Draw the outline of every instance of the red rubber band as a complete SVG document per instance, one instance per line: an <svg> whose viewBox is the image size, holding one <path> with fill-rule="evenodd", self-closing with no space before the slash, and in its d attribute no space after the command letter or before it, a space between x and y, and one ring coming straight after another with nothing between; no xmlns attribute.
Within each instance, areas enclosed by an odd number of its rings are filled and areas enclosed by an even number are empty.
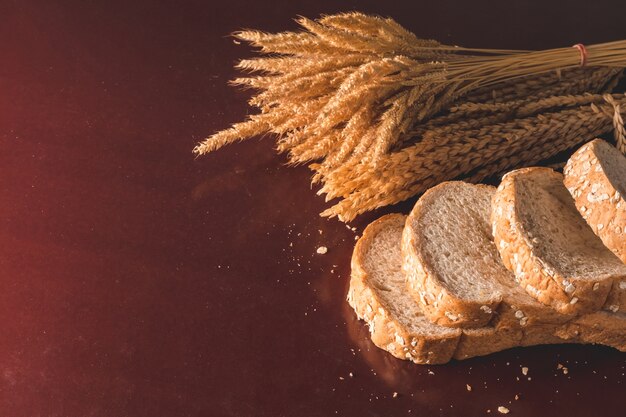
<svg viewBox="0 0 626 417"><path fill-rule="evenodd" d="M583 44L579 43L572 46L573 48L577 48L579 50L580 54L580 66L582 67L586 65L588 55L587 50Z"/></svg>

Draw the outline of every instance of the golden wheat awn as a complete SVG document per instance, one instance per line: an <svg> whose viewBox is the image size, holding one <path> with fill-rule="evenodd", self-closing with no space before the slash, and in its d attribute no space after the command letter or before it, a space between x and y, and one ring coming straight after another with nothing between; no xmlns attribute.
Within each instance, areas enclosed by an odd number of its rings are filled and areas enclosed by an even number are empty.
<svg viewBox="0 0 626 417"><path fill-rule="evenodd" d="M440 181L464 174L477 178L502 166L533 161L570 143L566 138L552 137L550 146L535 137L513 143L501 139L512 131L522 134L544 132L542 128L565 117L573 123L593 123L595 116L608 120L606 112L593 113L579 111L584 105L604 103L600 109L613 105L612 123L618 143L626 143L619 100L606 104L600 96L582 94L612 91L626 66L626 41L539 51L497 50L456 47L418 38L392 20L358 13L347 13L314 19L298 18L302 31L271 34L253 30L239 31L235 36L256 46L264 56L240 61L237 67L250 75L233 80L233 84L256 90L249 103L261 112L203 141L193 150L199 154L210 152L232 142L267 133L277 134L277 150L287 152L291 164L311 162L314 182L320 182L327 199L341 198L345 199L322 214L335 215L346 221L361 212L409 197ZM590 119L573 120L574 115ZM589 134L595 130L578 129Z"/></svg>

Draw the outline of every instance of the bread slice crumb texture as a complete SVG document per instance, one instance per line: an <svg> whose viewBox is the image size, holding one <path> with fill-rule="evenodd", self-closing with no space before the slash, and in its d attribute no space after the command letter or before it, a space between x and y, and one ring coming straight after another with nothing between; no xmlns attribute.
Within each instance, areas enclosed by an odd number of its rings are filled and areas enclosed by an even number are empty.
<svg viewBox="0 0 626 417"><path fill-rule="evenodd" d="M491 199L495 189L489 186L468 184L463 182L445 182L431 189L418 201L407 220L403 238L404 267L412 293L430 319L438 324L457 327L481 327L488 323L502 299L502 281L510 281L510 274L502 264L492 239L489 219Z"/></svg>

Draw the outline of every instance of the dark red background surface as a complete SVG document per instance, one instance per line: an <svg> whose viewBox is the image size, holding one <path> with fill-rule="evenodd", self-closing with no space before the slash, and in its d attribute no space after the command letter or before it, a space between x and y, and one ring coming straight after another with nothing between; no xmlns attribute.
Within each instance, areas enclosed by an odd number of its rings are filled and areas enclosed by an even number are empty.
<svg viewBox="0 0 626 417"><path fill-rule="evenodd" d="M391 16L421 36L474 47L539 48L624 39L624 1L467 1L344 2L321 0L303 2L121 1L5 1L0 3L0 416L423 416L494 415L499 404L509 407L512 415L620 415L624 409L626 356L606 347L557 346L516 349L483 358L427 368L396 360L371 345L366 332L344 301L353 239L378 212L355 221L356 232L317 215L326 205L309 187L309 170L289 167L273 152L270 138L236 145L196 160L190 150L202 137L244 117L246 95L227 86L235 59L252 55L249 47L234 44L226 34L246 26L273 31L294 29L292 17L357 9ZM319 244L330 248L325 256L314 253ZM559 362L570 368L567 375L556 369ZM523 365L530 369L527 378L520 372Z"/></svg>

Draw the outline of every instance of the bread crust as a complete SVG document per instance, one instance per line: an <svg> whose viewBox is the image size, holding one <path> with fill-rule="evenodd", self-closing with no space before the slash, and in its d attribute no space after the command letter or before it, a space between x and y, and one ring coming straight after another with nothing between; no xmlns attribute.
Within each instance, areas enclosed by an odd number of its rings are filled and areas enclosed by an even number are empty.
<svg viewBox="0 0 626 417"><path fill-rule="evenodd" d="M463 333L460 341L454 354L454 358L460 360L478 356L482 356L519 346L523 337L523 333L520 329L506 328L498 329L491 327L485 327L473 329L463 329Z"/></svg>
<svg viewBox="0 0 626 417"><path fill-rule="evenodd" d="M407 278L408 287L415 300L419 303L425 315L434 323L449 327L476 328L482 327L489 323L502 300L502 294L494 294L490 297L480 301L463 299L457 296L445 283L441 281L429 262L425 259L419 249L425 239L417 223L424 209L428 207L445 187L449 186L453 182L445 182L428 190L418 201L407 218L402 237L402 243L403 269ZM484 185L477 185L477 187L492 187Z"/></svg>
<svg viewBox="0 0 626 417"><path fill-rule="evenodd" d="M578 343L582 342L587 343L601 344L613 347L623 352L626 352L626 314L622 313L614 313L603 310L581 316L564 325L558 327L555 333L556 336L569 341Z"/></svg>
<svg viewBox="0 0 626 417"><path fill-rule="evenodd" d="M578 210L594 232L602 241L622 262L626 263L626 202L623 196L612 182L610 176L605 170L601 162L600 149L613 146L600 139L595 139L578 149L568 161L564 169L564 183L573 198ZM614 283L607 300L605 307L613 312L626 311L626 279ZM622 155L623 162L626 166L626 159ZM615 149L614 153L619 154L619 150Z"/></svg>
<svg viewBox="0 0 626 417"><path fill-rule="evenodd" d="M523 221L520 217L517 195L518 182L528 175L542 175L550 177L556 181L562 181L562 176L549 168L532 167L513 171L504 176L493 198L491 219L493 228L494 240L501 255L502 260L505 266L514 273L516 279L529 294L543 303L564 314L578 314L598 310L605 302L614 280L611 276L601 280L579 280L571 282L534 253L533 248L535 244L528 235Z"/></svg>
<svg viewBox="0 0 626 417"><path fill-rule="evenodd" d="M525 292L523 293L528 297L524 300L514 300L510 294L505 294L503 300L498 309L494 318L491 323L498 329L511 328L519 328L524 330L533 328L537 326L562 324L567 322L574 318L575 314L564 314L557 311L551 307L540 302Z"/></svg>

